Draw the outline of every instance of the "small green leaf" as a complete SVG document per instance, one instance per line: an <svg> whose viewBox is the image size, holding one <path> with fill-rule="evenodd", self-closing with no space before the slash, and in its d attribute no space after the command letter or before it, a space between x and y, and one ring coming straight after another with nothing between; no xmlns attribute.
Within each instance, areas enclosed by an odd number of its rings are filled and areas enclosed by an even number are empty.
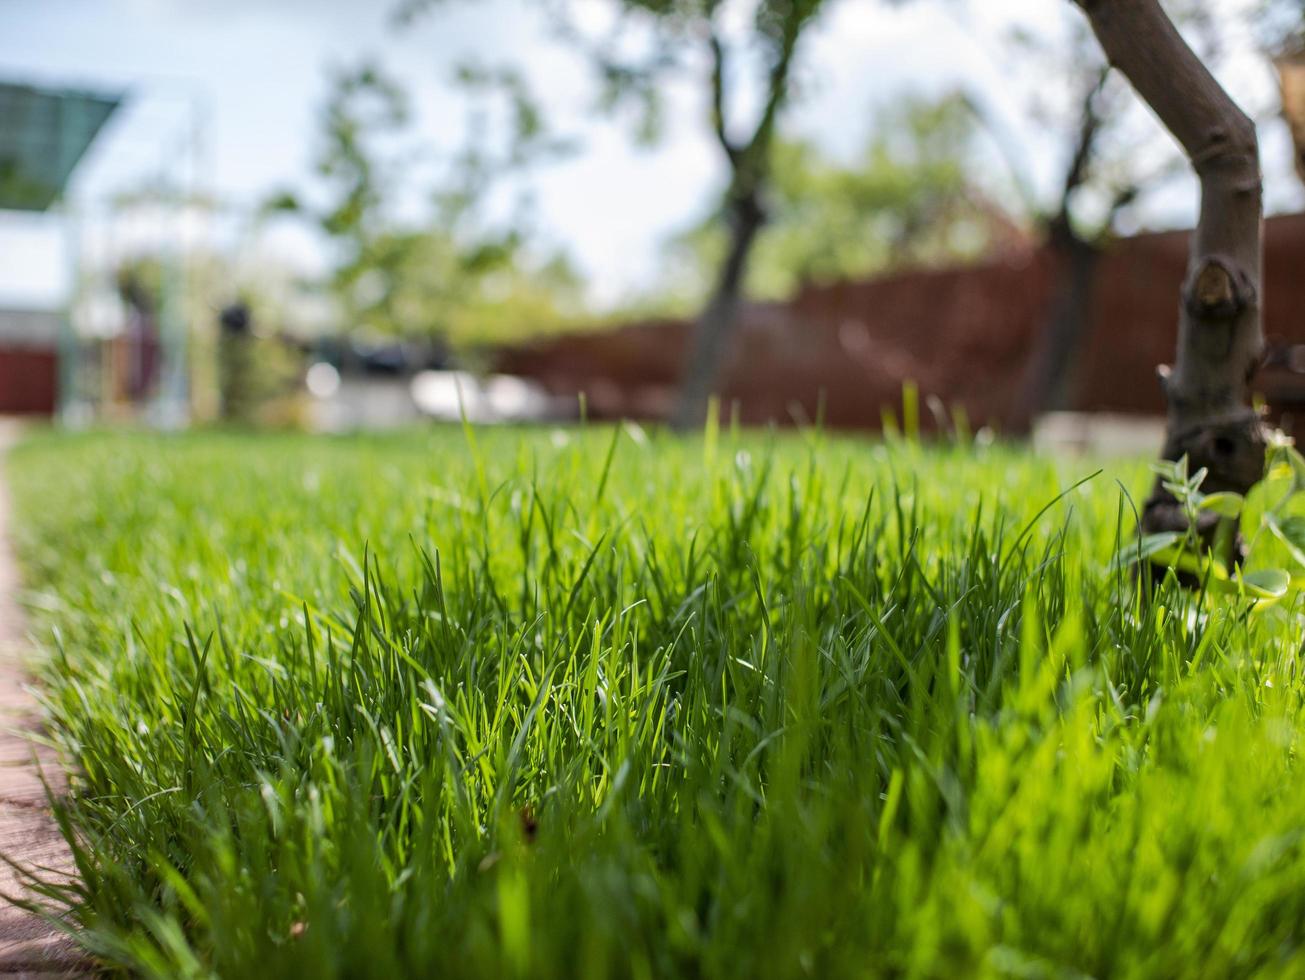
<svg viewBox="0 0 1305 980"><path fill-rule="evenodd" d="M1211 554L1224 568L1229 567L1233 564L1236 547L1237 522L1233 520L1218 520L1211 544Z"/></svg>
<svg viewBox="0 0 1305 980"><path fill-rule="evenodd" d="M1281 520L1279 524L1282 533L1287 540L1296 547L1305 552L1305 516L1293 515Z"/></svg>
<svg viewBox="0 0 1305 980"><path fill-rule="evenodd" d="M1160 550L1149 556L1150 562L1160 568L1171 568L1179 572L1187 573L1201 580L1205 580L1208 573L1215 580L1228 580L1227 570L1221 562L1207 555L1197 553L1185 546L1175 545Z"/></svg>
<svg viewBox="0 0 1305 980"><path fill-rule="evenodd" d="M1305 567L1305 518L1293 516L1280 520L1271 513L1266 513L1262 519L1265 526L1284 544L1292 559L1300 565Z"/></svg>
<svg viewBox="0 0 1305 980"><path fill-rule="evenodd" d="M1112 562L1112 567L1117 568L1134 564L1152 557L1179 542L1185 536L1180 532L1167 531L1149 534L1136 539L1121 547Z"/></svg>
<svg viewBox="0 0 1305 980"><path fill-rule="evenodd" d="M1288 445L1281 448L1291 467L1294 478L1293 491L1305 490L1305 457L1302 457L1301 453L1292 446Z"/></svg>
<svg viewBox="0 0 1305 980"><path fill-rule="evenodd" d="M1263 518L1283 506L1292 492L1293 476L1290 467L1285 465L1274 465L1264 479L1255 484L1247 493L1240 520L1240 528L1243 538L1252 542L1262 525Z"/></svg>
<svg viewBox="0 0 1305 980"><path fill-rule="evenodd" d="M1244 499L1242 495L1234 492L1217 492L1204 497L1199 504L1200 509L1212 511L1224 517L1234 518L1239 515L1244 504Z"/></svg>
<svg viewBox="0 0 1305 980"><path fill-rule="evenodd" d="M1286 594L1291 582L1291 576L1286 570L1275 568L1270 568L1247 573L1240 580L1247 594L1257 598L1278 598Z"/></svg>

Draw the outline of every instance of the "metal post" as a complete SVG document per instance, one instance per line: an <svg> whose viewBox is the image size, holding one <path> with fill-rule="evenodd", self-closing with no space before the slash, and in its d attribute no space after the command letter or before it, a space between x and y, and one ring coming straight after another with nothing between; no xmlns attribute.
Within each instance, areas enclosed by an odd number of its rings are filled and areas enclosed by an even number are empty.
<svg viewBox="0 0 1305 980"><path fill-rule="evenodd" d="M60 196L59 205L64 233L65 267L68 278L65 308L60 319L58 350L58 370L57 417L63 425L78 425L85 421L85 406L80 396L80 346L76 335L75 313L80 285L80 231L75 212L66 185ZM75 142L74 138L76 118L67 101L59 102L59 129L60 151L66 158L60 162L62 172L67 172L67 155L71 154Z"/></svg>

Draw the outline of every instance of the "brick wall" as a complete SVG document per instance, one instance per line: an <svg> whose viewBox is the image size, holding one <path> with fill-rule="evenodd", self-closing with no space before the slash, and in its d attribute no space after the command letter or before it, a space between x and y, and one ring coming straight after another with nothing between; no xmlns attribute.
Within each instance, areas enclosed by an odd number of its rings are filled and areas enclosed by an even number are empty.
<svg viewBox="0 0 1305 980"><path fill-rule="evenodd" d="M802 422L814 418L822 403L826 423L838 428L878 428L884 407L899 405L903 380L915 380L924 396L934 395L950 406L963 406L973 423L1009 426L1019 413L1021 386L1057 280L1056 259L1040 249L979 265L907 272L871 280L807 287L788 303L747 306L723 368L723 402L737 404L743 422ZM1075 359L1069 383L1070 409L1148 414L1164 412L1154 367L1173 358L1176 335L1178 291L1187 260L1187 232L1146 234L1114 243L1101 258L1091 314L1091 329ZM536 380L555 395L572 396L584 390L592 417L661 418L670 405L687 341L689 323L664 320L633 324L603 333L567 336L499 351L496 369ZM1290 348L1305 341L1305 214L1272 218L1266 223L1265 324L1274 363L1261 374L1261 387L1280 410L1305 409L1305 348L1293 362Z"/></svg>
<svg viewBox="0 0 1305 980"><path fill-rule="evenodd" d="M30 414L51 415L55 412L57 387L57 356L53 350L31 347L12 347L0 346L0 414Z"/></svg>

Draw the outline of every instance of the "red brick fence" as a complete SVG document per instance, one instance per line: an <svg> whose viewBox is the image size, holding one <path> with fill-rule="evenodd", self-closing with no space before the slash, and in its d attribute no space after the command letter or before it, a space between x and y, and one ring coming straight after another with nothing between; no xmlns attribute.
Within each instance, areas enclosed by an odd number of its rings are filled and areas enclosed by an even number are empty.
<svg viewBox="0 0 1305 980"><path fill-rule="evenodd" d="M884 407L899 405L903 381L915 380L924 399L933 394L950 406L963 406L972 422L1010 428L1021 415L1023 382L1057 284L1056 258L1046 249L1034 249L985 264L907 272L876 279L807 287L789 302L747 306L722 376L722 402L737 405L741 420L748 423L811 421L821 410L827 425L840 428L878 428ZM1123 239L1109 246L1100 261L1089 332L1075 358L1068 386L1068 409L1146 414L1164 412L1154 368L1174 355L1178 293L1187 258L1187 232L1168 232ZM554 395L571 396L585 391L591 417L658 419L669 410L690 326L684 321L650 321L599 333L570 335L499 351L495 369L538 381ZM1261 388L1279 413L1305 410L1305 346L1305 299L1305 214L1272 218L1266 223L1265 326L1270 342L1270 363L1261 374Z"/></svg>

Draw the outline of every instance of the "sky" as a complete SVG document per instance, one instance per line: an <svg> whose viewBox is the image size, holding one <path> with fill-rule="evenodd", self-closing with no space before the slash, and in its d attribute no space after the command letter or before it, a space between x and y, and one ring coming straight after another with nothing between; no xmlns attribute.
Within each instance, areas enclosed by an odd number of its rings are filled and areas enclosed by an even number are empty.
<svg viewBox="0 0 1305 980"><path fill-rule="evenodd" d="M635 145L629 124L594 112L591 78L582 62L553 39L537 8L524 0L460 0L397 33L387 15L394 0L0 0L0 79L97 88L126 95L128 101L78 171L76 195L90 205L167 167L194 167L194 179L238 214L279 189L312 182L318 112L327 91L327 68L377 57L413 94L417 130L436 148L451 146L466 114L447 83L455 65L466 60L520 65L559 132L578 139L579 153L531 177L537 225L553 244L566 249L587 279L595 303L615 303L655 283L666 239L704 214L720 185L723 163L706 129L699 92L686 83L671 92L665 136L652 150ZM899 8L858 0L834 0L800 54L802 93L785 120L786 130L815 140L833 154L849 156L866 140L872 110L904 91L933 96L963 85L984 103L1035 184L1048 192L1053 185L1062 141L1025 110L1034 93L1057 85L1047 66L1014 63L1000 40L1014 25L1056 36L1075 14L1067 0L981 0L967 16L950 0L920 0ZM0 214L0 302L56 303L67 281L66 226L48 217ZM1244 31L1228 30L1229 55L1221 79L1244 104L1272 109L1273 76ZM1267 117L1263 127L1270 207L1280 210L1302 206L1281 125ZM1192 220L1195 197L1190 181L1179 179L1137 219L1144 225L1180 225ZM302 235L284 231L270 246L285 263L310 266L323 262L322 251ZM605 0L574 0L581 19L600 20ZM1168 139L1157 128L1138 138L1144 142ZM1220 0L1221 11L1246 0Z"/></svg>

